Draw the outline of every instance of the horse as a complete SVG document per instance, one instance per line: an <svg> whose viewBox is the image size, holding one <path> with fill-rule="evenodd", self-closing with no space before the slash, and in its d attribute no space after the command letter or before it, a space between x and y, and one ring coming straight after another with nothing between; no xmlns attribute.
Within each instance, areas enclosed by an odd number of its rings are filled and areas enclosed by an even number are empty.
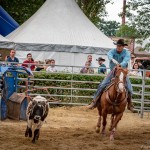
<svg viewBox="0 0 150 150"><path fill-rule="evenodd" d="M128 74L128 70L123 68L119 66L117 66L115 72L115 76L110 84L103 92L101 96L98 100L99 104L97 107L99 115L98 121L97 123L96 132L98 133L100 132L101 122L101 116L103 119L103 123L102 121L103 127L101 133L103 135L105 134L105 130L107 122L106 120L108 114L111 114L111 122L109 132L110 130L110 140L114 140L114 137L116 129L118 123L121 119L125 110L127 103L127 91L125 87L127 72Z"/></svg>

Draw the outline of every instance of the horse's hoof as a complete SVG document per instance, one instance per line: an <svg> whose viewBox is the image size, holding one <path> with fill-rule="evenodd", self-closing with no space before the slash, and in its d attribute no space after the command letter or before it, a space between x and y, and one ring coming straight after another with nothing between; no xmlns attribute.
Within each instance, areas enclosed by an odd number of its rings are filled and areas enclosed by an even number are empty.
<svg viewBox="0 0 150 150"><path fill-rule="evenodd" d="M35 144L35 140L32 140L32 143Z"/></svg>
<svg viewBox="0 0 150 150"><path fill-rule="evenodd" d="M103 130L101 133L102 136L105 136L105 132Z"/></svg>
<svg viewBox="0 0 150 150"><path fill-rule="evenodd" d="M96 127L96 133L99 133L100 132L100 128L98 127Z"/></svg>
<svg viewBox="0 0 150 150"><path fill-rule="evenodd" d="M114 136L112 135L110 135L110 141L114 141Z"/></svg>

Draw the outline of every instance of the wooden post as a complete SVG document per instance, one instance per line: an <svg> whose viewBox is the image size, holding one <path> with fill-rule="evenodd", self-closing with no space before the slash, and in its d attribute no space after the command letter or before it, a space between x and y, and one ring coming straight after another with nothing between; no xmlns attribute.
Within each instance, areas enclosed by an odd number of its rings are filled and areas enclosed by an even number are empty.
<svg viewBox="0 0 150 150"><path fill-rule="evenodd" d="M122 25L125 25L125 21L126 9L126 0L123 0L123 7L122 20Z"/></svg>

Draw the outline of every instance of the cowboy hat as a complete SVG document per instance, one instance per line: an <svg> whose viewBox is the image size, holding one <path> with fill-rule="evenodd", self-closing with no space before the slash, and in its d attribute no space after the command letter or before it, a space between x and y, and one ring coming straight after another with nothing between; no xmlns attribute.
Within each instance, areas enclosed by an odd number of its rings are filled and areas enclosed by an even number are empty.
<svg viewBox="0 0 150 150"><path fill-rule="evenodd" d="M99 58L95 60L100 61L104 61L106 60L101 57L99 57Z"/></svg>
<svg viewBox="0 0 150 150"><path fill-rule="evenodd" d="M128 45L124 43L124 39L119 39L115 44L114 42L115 45L124 46L128 46Z"/></svg>

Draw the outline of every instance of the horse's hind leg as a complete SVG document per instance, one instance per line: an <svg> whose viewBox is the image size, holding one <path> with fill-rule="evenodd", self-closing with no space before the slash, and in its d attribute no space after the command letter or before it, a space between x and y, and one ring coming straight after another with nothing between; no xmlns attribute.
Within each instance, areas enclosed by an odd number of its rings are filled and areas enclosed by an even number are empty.
<svg viewBox="0 0 150 150"><path fill-rule="evenodd" d="M96 128L96 132L99 133L100 132L101 122L101 108L100 107L96 108L98 109L99 116Z"/></svg>

